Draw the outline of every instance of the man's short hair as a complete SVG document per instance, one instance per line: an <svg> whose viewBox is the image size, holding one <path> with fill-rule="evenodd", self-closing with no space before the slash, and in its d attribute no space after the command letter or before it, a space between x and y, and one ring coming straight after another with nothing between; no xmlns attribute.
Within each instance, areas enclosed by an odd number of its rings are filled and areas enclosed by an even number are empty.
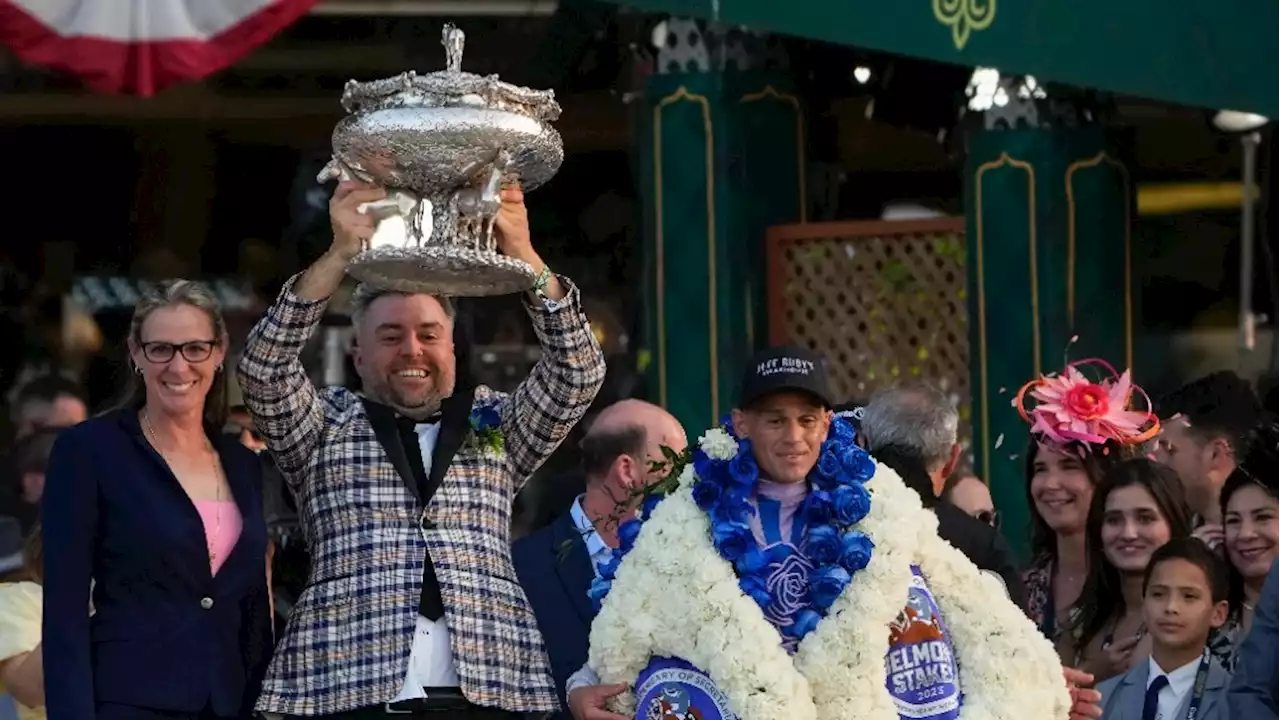
<svg viewBox="0 0 1280 720"><path fill-rule="evenodd" d="M353 291L349 301L352 326L358 326L370 306L378 299L387 296L409 296L417 293L412 293L377 287L364 283L359 283ZM448 318L454 321L456 314L455 306L451 298L437 295L433 296L439 302Z"/></svg>
<svg viewBox="0 0 1280 720"><path fill-rule="evenodd" d="M619 456L628 455L642 460L646 453L647 433L645 427L636 423L599 429L590 428L579 443L581 460L583 471L589 481L605 476Z"/></svg>
<svg viewBox="0 0 1280 720"><path fill-rule="evenodd" d="M1264 408L1249 382L1231 371L1219 371L1194 380L1162 398L1157 405L1158 415L1165 420L1180 415L1188 422L1190 432L1203 441L1219 437L1225 438L1237 456L1243 452L1245 439L1264 416Z"/></svg>
<svg viewBox="0 0 1280 720"><path fill-rule="evenodd" d="M87 408L88 400L86 393L79 384L61 375L55 374L46 374L34 378L22 386L15 395L10 417L15 422L22 422L24 413L33 405L52 405L59 397L70 397L76 399Z"/></svg>
<svg viewBox="0 0 1280 720"><path fill-rule="evenodd" d="M1180 537L1169 541L1154 552L1144 573L1142 591L1145 596L1155 568L1162 563L1177 559L1184 560L1201 568L1204 573L1214 603L1228 600L1229 581L1227 568L1219 556L1202 541L1192 537Z"/></svg>
<svg viewBox="0 0 1280 720"><path fill-rule="evenodd" d="M924 466L930 470L949 459L957 439L959 416L954 403L938 389L925 383L913 382L902 384L877 392L866 406L859 426L868 451L874 456L880 448L891 446L913 453Z"/></svg>

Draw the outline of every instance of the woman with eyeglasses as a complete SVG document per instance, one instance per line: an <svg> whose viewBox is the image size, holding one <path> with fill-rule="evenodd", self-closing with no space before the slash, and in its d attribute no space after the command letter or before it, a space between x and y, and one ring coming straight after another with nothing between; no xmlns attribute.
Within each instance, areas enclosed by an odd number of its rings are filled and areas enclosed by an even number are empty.
<svg viewBox="0 0 1280 720"><path fill-rule="evenodd" d="M45 564L43 645L49 720L218 720L249 717L271 649L265 562L266 533L261 504L261 467L257 455L222 433L226 411L226 327L214 297L200 284L179 279L163 283L137 303L127 338L132 376L118 408L63 432L57 442L47 471L43 513Z"/></svg>

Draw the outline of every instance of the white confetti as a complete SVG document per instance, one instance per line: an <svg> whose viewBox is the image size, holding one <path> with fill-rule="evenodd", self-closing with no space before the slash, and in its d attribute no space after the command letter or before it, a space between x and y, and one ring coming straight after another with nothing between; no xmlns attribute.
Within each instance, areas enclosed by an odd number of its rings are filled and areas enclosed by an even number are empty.
<svg viewBox="0 0 1280 720"><path fill-rule="evenodd" d="M994 449L998 449L1002 446L1005 437L1002 432L997 438L995 442Z"/></svg>

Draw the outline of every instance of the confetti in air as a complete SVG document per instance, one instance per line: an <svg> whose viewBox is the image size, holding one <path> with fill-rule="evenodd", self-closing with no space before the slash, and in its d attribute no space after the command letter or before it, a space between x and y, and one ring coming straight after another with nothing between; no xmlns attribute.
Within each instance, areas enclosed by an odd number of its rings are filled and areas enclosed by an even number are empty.
<svg viewBox="0 0 1280 720"><path fill-rule="evenodd" d="M998 449L1002 446L1005 437L1002 432L997 438L993 449Z"/></svg>

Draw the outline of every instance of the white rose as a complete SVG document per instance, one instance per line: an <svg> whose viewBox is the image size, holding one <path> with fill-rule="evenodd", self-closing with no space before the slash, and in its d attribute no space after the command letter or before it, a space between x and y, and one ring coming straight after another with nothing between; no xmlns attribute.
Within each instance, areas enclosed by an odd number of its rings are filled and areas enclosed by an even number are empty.
<svg viewBox="0 0 1280 720"><path fill-rule="evenodd" d="M735 457L738 451L738 442L724 430L720 428L714 428L709 430L699 439L699 447L713 460L728 461Z"/></svg>

